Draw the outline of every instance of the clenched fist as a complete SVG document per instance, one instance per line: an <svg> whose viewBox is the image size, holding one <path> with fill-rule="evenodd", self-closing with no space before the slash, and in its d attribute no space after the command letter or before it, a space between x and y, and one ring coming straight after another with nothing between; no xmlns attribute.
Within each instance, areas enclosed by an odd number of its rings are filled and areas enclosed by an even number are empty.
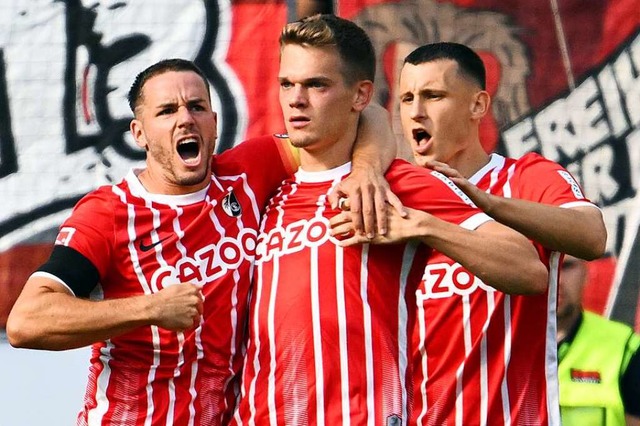
<svg viewBox="0 0 640 426"><path fill-rule="evenodd" d="M152 300L153 323L158 326L173 331L183 331L199 324L203 309L203 295L199 286L189 283L181 283L163 289L151 296Z"/></svg>

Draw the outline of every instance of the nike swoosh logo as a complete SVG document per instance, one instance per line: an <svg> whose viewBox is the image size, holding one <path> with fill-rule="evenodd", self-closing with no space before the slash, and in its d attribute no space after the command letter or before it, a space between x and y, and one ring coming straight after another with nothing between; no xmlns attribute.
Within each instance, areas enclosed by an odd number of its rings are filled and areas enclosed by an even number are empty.
<svg viewBox="0 0 640 426"><path fill-rule="evenodd" d="M168 236L156 242L152 243L148 245L144 244L144 242L140 240L139 249L144 252L148 251L152 249L157 245L171 237Z"/></svg>

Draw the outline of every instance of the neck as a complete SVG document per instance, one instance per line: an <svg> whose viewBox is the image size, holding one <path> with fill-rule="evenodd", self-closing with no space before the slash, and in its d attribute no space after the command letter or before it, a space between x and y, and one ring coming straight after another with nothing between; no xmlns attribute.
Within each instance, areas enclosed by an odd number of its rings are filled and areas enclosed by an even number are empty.
<svg viewBox="0 0 640 426"><path fill-rule="evenodd" d="M557 342L561 342L570 332L580 317L582 311L581 307L577 307L565 315L559 316L557 318Z"/></svg>
<svg viewBox="0 0 640 426"><path fill-rule="evenodd" d="M147 192L154 194L171 195L183 195L193 193L205 188L208 184L207 179L196 183L183 185L176 183L168 182L161 177L153 173L151 169L147 167L138 174L137 177L141 184Z"/></svg>
<svg viewBox="0 0 640 426"><path fill-rule="evenodd" d="M486 153L478 140L477 142L472 144L466 149L459 152L457 156L448 161L448 165L455 169L466 178L468 178L472 176L488 163L490 159L490 155Z"/></svg>
<svg viewBox="0 0 640 426"><path fill-rule="evenodd" d="M350 161L352 156L352 152L356 137L355 126L353 132L347 132L338 140L331 142L327 141L323 141L312 146L306 147L300 150L300 167L304 170L310 172L328 170L338 167Z"/></svg>
<svg viewBox="0 0 640 426"><path fill-rule="evenodd" d="M317 172L321 171L330 170L345 164L350 161L350 158L348 157L340 159L336 158L331 160L323 159L311 156L306 160L303 160L304 156L301 150L300 157L300 168L307 172Z"/></svg>

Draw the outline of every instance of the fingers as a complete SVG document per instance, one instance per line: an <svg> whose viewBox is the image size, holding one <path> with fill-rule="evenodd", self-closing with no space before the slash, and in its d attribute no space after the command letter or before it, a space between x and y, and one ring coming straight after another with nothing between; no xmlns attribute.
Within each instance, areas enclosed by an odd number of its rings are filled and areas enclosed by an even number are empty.
<svg viewBox="0 0 640 426"><path fill-rule="evenodd" d="M346 222L331 228L330 233L331 236L341 240L351 236L355 234L351 222Z"/></svg>
<svg viewBox="0 0 640 426"><path fill-rule="evenodd" d="M353 227L356 233L362 233L370 239L375 238L377 234L382 235L388 231L388 213L386 204L389 198L386 193L390 192L388 182L382 177L366 172L354 173L338 184L329 195L328 199L333 209L350 210ZM394 195L391 201L396 208L401 209L402 205Z"/></svg>
<svg viewBox="0 0 640 426"><path fill-rule="evenodd" d="M377 225L376 215L379 213L376 207L376 193L371 191L372 188L366 187L366 189L362 195L362 206L361 217L363 221L363 230L366 236L370 239L375 237L377 230ZM351 213L355 213L353 209ZM386 224L386 216L384 220Z"/></svg>
<svg viewBox="0 0 640 426"><path fill-rule="evenodd" d="M328 201L332 209L338 209L339 207L339 200L347 197L345 193L342 188L342 183L345 181L338 183L334 189L331 192L328 197Z"/></svg>
<svg viewBox="0 0 640 426"><path fill-rule="evenodd" d="M178 330L183 331L198 326L200 323L203 311L204 300L204 296L200 287L192 284L186 284L191 287L189 292L185 295L184 306L184 312L183 323L178 325ZM180 317L175 318L180 323Z"/></svg>
<svg viewBox="0 0 640 426"><path fill-rule="evenodd" d="M342 211L349 211L350 209L350 203L348 198L344 197L341 197L338 199L337 208L338 209Z"/></svg>
<svg viewBox="0 0 640 426"><path fill-rule="evenodd" d="M371 240L364 235L362 234L355 234L347 238L339 239L338 241L338 245L342 247L347 247L360 244L369 243Z"/></svg>
<svg viewBox="0 0 640 426"><path fill-rule="evenodd" d="M157 299L157 305L159 316L156 325L172 331L183 331L198 325L200 322L203 311L204 296L199 286L189 283L180 283L164 288L154 295Z"/></svg>
<svg viewBox="0 0 640 426"><path fill-rule="evenodd" d="M342 213L333 217L330 222L332 228L347 221L351 222L349 226L344 232L355 232L359 231L355 227L355 222L362 217L366 232L367 228L367 217L371 221L370 223L376 222L375 227L377 231L378 235L385 235L388 229L388 224L389 216L388 205L391 205L398 213L401 217L405 217L407 213L401 201L391 190L387 190L386 195L381 191L376 191L374 195L374 203L373 203L375 214L366 214L367 207L363 207L363 215L351 215L348 217ZM349 199L344 197L340 197L337 202L337 208L343 212L351 212L351 203ZM375 232L371 232L365 235L370 239L375 237ZM338 232L334 232L333 235L342 235L343 231Z"/></svg>
<svg viewBox="0 0 640 426"><path fill-rule="evenodd" d="M356 233L361 233L365 230L363 218L361 214L362 204L362 199L359 192L355 192L349 199L349 206L350 216L353 223L354 229Z"/></svg>
<svg viewBox="0 0 640 426"><path fill-rule="evenodd" d="M426 166L444 175L448 178L479 206L483 206L486 205L486 195L474 185L469 182L460 172L444 163L431 160L426 162Z"/></svg>
<svg viewBox="0 0 640 426"><path fill-rule="evenodd" d="M379 235L385 235L387 231L388 218L387 215L387 198L384 191L376 191L374 198L375 203L375 216L377 224L377 230Z"/></svg>
<svg viewBox="0 0 640 426"><path fill-rule="evenodd" d="M203 313L204 297L204 296L200 290L199 295L199 299L197 303L196 302L196 307L198 315L198 319Z"/></svg>
<svg viewBox="0 0 640 426"><path fill-rule="evenodd" d="M330 228L331 226L332 230L335 227L341 225L345 223L350 223L351 221L350 214L348 211L344 211L329 219Z"/></svg>
<svg viewBox="0 0 640 426"><path fill-rule="evenodd" d="M391 205L398 213L402 218L406 217L408 213L401 200L390 190L388 190L386 195L387 203Z"/></svg>
<svg viewBox="0 0 640 426"><path fill-rule="evenodd" d="M440 162L432 160L426 162L426 167L430 168L450 178L462 177L458 171L445 163Z"/></svg>
<svg viewBox="0 0 640 426"><path fill-rule="evenodd" d="M368 238L373 238L375 235L377 213L376 215L372 214L373 205L375 204L376 212L378 208L376 203L371 202L367 196L361 198L357 195L353 195L351 199L343 197L339 198L337 204L338 208L349 215L351 228L350 232L359 233L365 233ZM362 203L362 208L358 207L360 203ZM360 213L360 209L362 209L362 213Z"/></svg>
<svg viewBox="0 0 640 426"><path fill-rule="evenodd" d="M330 233L331 237L337 240L337 244L342 247L346 247L359 244L370 242L368 238L361 233L357 233L353 224L353 217L349 211L344 211L330 219Z"/></svg>

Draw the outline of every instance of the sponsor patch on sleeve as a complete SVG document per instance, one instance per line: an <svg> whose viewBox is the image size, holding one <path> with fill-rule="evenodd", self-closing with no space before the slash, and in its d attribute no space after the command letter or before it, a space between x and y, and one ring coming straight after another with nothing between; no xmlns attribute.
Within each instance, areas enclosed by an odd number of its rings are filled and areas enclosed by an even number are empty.
<svg viewBox="0 0 640 426"><path fill-rule="evenodd" d="M578 184L570 173L564 170L557 170L558 174L569 184L573 193L576 198L582 199L586 198L583 194Z"/></svg>
<svg viewBox="0 0 640 426"><path fill-rule="evenodd" d="M467 204L473 207L477 207L469 197L452 181L447 177L443 174L436 171L431 171L432 175L440 180L444 183L460 198Z"/></svg>
<svg viewBox="0 0 640 426"><path fill-rule="evenodd" d="M59 245L68 246L76 230L75 228L69 227L63 227L59 232L56 238L55 243L57 245Z"/></svg>

